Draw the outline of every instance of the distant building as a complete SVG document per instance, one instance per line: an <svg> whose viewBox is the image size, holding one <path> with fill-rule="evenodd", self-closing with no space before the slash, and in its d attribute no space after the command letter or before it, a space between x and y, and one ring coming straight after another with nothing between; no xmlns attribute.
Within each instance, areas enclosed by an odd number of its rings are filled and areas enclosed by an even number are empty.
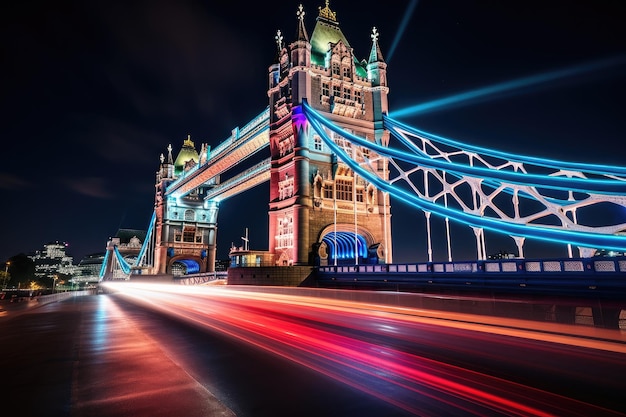
<svg viewBox="0 0 626 417"><path fill-rule="evenodd" d="M61 274L72 275L76 274L76 267L73 263L73 257L69 256L66 252L67 243L56 241L44 245L44 250L38 250L27 256L34 262L35 272L35 278L40 279L54 279L55 275Z"/></svg>

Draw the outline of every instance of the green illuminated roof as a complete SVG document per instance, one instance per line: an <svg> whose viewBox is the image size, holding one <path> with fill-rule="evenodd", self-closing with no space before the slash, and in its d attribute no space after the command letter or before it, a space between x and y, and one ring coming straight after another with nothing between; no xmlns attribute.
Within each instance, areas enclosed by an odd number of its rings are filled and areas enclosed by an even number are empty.
<svg viewBox="0 0 626 417"><path fill-rule="evenodd" d="M192 160L197 164L199 160L199 155L195 148L194 144L191 140L189 135L188 138L183 142L183 146L180 151L174 163L174 170L176 175L183 172L185 166L188 162Z"/></svg>
<svg viewBox="0 0 626 417"><path fill-rule="evenodd" d="M326 1L326 8L321 8L310 40L311 46L311 60L314 65L325 66L325 55L329 48L330 43L336 44L341 40L348 48L352 48L342 32L336 19L336 13L331 11ZM353 59L356 67L356 72L359 77L367 77L367 71L357 59L353 55Z"/></svg>

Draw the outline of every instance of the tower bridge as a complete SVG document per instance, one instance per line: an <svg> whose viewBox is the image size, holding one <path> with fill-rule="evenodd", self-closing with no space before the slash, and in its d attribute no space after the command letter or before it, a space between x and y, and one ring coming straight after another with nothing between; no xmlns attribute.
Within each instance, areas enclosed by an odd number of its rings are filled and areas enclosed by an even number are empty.
<svg viewBox="0 0 626 417"><path fill-rule="evenodd" d="M389 117L387 71L376 28L371 31L371 48L365 59L358 59L340 27L336 15L327 2L319 11L311 37L307 31L303 6L296 11L296 37L287 45L281 31L276 32L276 58L268 69L268 106L241 129L237 128L213 150L204 142L199 151L188 136L175 159L170 144L156 174L154 212L141 252L129 266L114 241L110 246L101 276L114 276L121 267L125 273L188 275L215 271L219 209L224 200L269 181L268 210L269 232L267 253L245 251L275 268L320 266L323 270L340 265L372 265L393 264L391 221L391 203L407 204L415 208L415 216L425 216L427 236L415 236L428 242L428 262L433 263L431 224L432 215L445 220L448 263L453 263L451 222L473 229L477 261L487 260L485 229L511 236L522 259L527 238L566 244L570 258L588 258L599 250L626 253L626 167L557 161L481 148L434 135ZM590 220L590 213L605 217L602 225ZM262 161L248 167L253 156Z"/></svg>

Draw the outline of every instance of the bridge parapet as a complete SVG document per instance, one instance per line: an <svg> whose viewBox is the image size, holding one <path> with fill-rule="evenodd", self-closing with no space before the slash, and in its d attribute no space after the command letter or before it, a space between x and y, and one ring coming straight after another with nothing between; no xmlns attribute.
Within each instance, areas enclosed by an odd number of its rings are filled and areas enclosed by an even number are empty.
<svg viewBox="0 0 626 417"><path fill-rule="evenodd" d="M411 291L452 291L489 293L500 292L521 295L568 297L576 296L591 300L598 299L626 301L626 257L609 258L553 259L539 260L513 259L464 262L437 262L377 265L344 265L319 267L316 274L319 285L325 287L351 289L389 289Z"/></svg>

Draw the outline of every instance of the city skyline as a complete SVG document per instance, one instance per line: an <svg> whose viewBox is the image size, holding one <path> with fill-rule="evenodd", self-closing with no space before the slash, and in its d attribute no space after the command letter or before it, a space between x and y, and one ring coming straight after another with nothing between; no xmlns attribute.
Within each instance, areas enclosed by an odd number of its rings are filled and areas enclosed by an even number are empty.
<svg viewBox="0 0 626 417"><path fill-rule="evenodd" d="M267 68L275 61L275 32L280 29L289 44L296 29L297 3L272 9L219 4L155 2L148 10L137 4L92 4L40 9L32 17L24 6L12 6L5 29L7 64L1 71L10 84L1 101L6 121L1 131L7 160L0 172L0 185L6 200L1 212L5 239L0 244L0 260L36 250L48 242L59 240L69 243L68 253L77 261L88 254L105 251L106 240L120 229L147 229L154 201L154 179L161 155L171 143L176 154L188 134L198 147L205 141L215 148L236 127L244 125L267 106ZM469 5L464 2L405 2L377 10L352 8L346 0L329 2L357 58L366 58L371 44L370 33L375 25L388 68L390 113L475 92L471 100L459 100L405 116L399 120L463 142L523 154L580 162L626 165L626 156L621 147L625 122L620 111L624 109L626 46L622 45L624 6L611 3L545 2ZM245 229L249 228L251 249L267 248L267 184L224 202L218 220L218 258L222 259L232 244L239 245ZM395 262L422 261L426 259L423 215L392 201ZM303 2L307 30L312 31L321 1ZM487 252L515 249L511 240L498 239L491 246ZM444 234L439 234L435 258L445 259ZM259 207L243 221L243 210L253 200ZM464 254L460 249L454 257L471 257L472 242ZM492 88L518 82L515 89ZM550 248L565 257L565 248Z"/></svg>

